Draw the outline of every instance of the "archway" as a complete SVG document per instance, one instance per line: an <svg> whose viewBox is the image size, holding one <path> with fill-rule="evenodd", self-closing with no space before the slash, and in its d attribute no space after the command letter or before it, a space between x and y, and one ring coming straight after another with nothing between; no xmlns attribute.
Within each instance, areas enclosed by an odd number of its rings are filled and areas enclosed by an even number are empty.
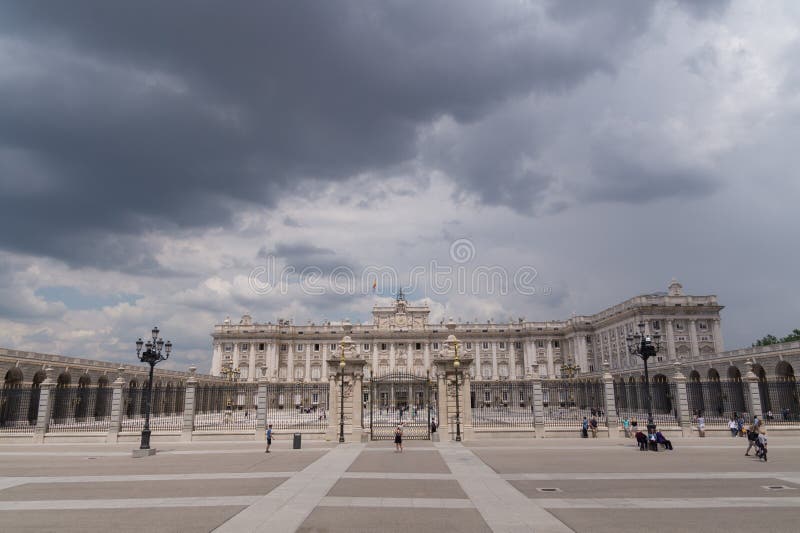
<svg viewBox="0 0 800 533"><path fill-rule="evenodd" d="M23 395L27 391L23 391L22 384L24 377L22 372L18 367L14 367L6 372L4 384L3 388L0 392L0 427L10 425L14 426L23 419L24 406L23 403L25 399Z"/></svg>
<svg viewBox="0 0 800 533"><path fill-rule="evenodd" d="M56 387L54 396L53 419L55 423L64 423L67 417L70 416L70 392L71 376L66 370L57 377Z"/></svg>
<svg viewBox="0 0 800 533"><path fill-rule="evenodd" d="M4 382L4 388L8 389L13 388L17 388L21 387L24 380L24 376L23 373L19 367L13 367L6 372Z"/></svg>
<svg viewBox="0 0 800 533"><path fill-rule="evenodd" d="M687 383L687 396L689 408L694 416L699 416L705 412L705 403L703 395L703 383L701 383L700 373L696 370L692 370L689 375L689 379Z"/></svg>
<svg viewBox="0 0 800 533"><path fill-rule="evenodd" d="M795 382L795 376L793 368L791 364L786 361L780 361L776 366L775 374L778 381L788 381Z"/></svg>
<svg viewBox="0 0 800 533"><path fill-rule="evenodd" d="M696 370L692 370L689 376L689 381L692 382L700 382L700 375L698 371Z"/></svg>
<svg viewBox="0 0 800 533"><path fill-rule="evenodd" d="M736 382L741 382L741 373L739 369L735 366L730 366L727 370L727 377L729 381Z"/></svg>
<svg viewBox="0 0 800 533"><path fill-rule="evenodd" d="M769 384L770 392L772 392L771 404L779 411L780 417L784 420L796 420L800 413L800 388L796 387L796 380L792 365L785 361L780 361L776 366L776 378L775 382ZM776 413L773 413L773 418L776 418Z"/></svg>
<svg viewBox="0 0 800 533"><path fill-rule="evenodd" d="M720 381L720 377L718 372L716 369L712 368L710 369L709 369L707 373L707 377L708 381Z"/></svg>
<svg viewBox="0 0 800 533"><path fill-rule="evenodd" d="M94 418L99 419L104 418L110 414L110 405L113 393L108 387L109 383L108 376L103 375L98 378L96 392L96 400L94 412Z"/></svg>

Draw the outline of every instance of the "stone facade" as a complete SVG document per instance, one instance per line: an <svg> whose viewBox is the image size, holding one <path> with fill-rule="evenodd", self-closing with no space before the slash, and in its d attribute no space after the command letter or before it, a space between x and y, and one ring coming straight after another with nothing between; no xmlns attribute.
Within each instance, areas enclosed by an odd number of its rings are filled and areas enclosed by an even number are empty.
<svg viewBox="0 0 800 533"><path fill-rule="evenodd" d="M579 364L582 373L599 375L604 362L609 362L611 373L638 372L642 362L628 353L624 337L635 331L638 323L645 322L648 334L660 333L665 345L654 363L690 363L715 356L724 350L720 318L721 306L714 295L699 296L685 295L679 282L672 280L666 292L637 296L593 315L576 315L566 320L538 322L521 319L504 323L458 323L453 330L461 342L460 351L473 361L467 372L474 381L498 381L530 378L535 364L542 378L560 377L561 364ZM214 327L211 375L221 375L223 367L237 369L242 379L253 381L264 375L270 380L312 382L325 380L328 375L327 362L339 348L339 342L347 327L358 354L366 361L368 374L379 375L400 369L420 375L432 370L433 362L441 354L448 331L444 323L430 324L428 307L410 305L400 293L392 306L374 306L372 324L312 323L302 326L286 321L256 323L246 314L236 325L228 319Z"/></svg>

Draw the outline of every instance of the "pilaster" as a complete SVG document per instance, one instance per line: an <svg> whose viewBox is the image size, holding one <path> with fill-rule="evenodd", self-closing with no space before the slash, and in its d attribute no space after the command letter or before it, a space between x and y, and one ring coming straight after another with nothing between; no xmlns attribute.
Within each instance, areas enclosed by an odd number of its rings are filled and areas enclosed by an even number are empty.
<svg viewBox="0 0 800 533"><path fill-rule="evenodd" d="M54 369L49 367L45 368L46 378L40 385L39 403L36 426L34 432L34 442L39 443L44 443L44 437L48 430L52 412L53 389L55 388L55 384L50 375Z"/></svg>
<svg viewBox="0 0 800 533"><path fill-rule="evenodd" d="M681 365L676 362L674 366L673 382L676 384L676 395L678 423L681 429L682 436L686 437L691 435L691 415L688 401L687 384L687 380L681 369Z"/></svg>
<svg viewBox="0 0 800 533"><path fill-rule="evenodd" d="M751 417L756 416L763 417L758 378L753 371L753 363L749 359L746 363L748 370L744 378L744 380L748 388L749 395L748 396L750 413Z"/></svg>
<svg viewBox="0 0 800 533"><path fill-rule="evenodd" d="M124 403L123 390L125 382L123 377L124 367L118 368L118 376L112 384L112 397L111 416L107 438L107 442L112 443L118 442L119 434L121 430L124 413Z"/></svg>
<svg viewBox="0 0 800 533"><path fill-rule="evenodd" d="M610 438L620 438L618 415L616 409L614 383L613 377L610 371L610 364L604 361L602 379L604 387L604 404L607 421L608 433Z"/></svg>
<svg viewBox="0 0 800 533"><path fill-rule="evenodd" d="M196 367L192 366L189 369L190 377L186 380L183 418L181 436L181 441L191 441L194 428L195 406L197 384L197 380L195 376Z"/></svg>
<svg viewBox="0 0 800 533"><path fill-rule="evenodd" d="M256 440L266 440L265 430L266 428L267 394L268 381L266 376L260 376L258 380L257 399L256 408L257 406L256 419Z"/></svg>
<svg viewBox="0 0 800 533"><path fill-rule="evenodd" d="M532 377L531 377L533 392L533 404L534 424L535 434L537 438L545 438L544 415L542 381L537 363L533 363L531 367L532 369Z"/></svg>

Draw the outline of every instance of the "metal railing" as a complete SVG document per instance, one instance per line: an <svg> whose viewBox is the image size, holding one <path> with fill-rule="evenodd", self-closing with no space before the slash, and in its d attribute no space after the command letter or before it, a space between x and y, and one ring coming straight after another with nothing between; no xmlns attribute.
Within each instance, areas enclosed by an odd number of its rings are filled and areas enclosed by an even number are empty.
<svg viewBox="0 0 800 533"><path fill-rule="evenodd" d="M108 387L67 386L69 387L58 387L52 390L53 399L52 414L48 430L54 433L77 432L106 432L110 427L113 390Z"/></svg>
<svg viewBox="0 0 800 533"><path fill-rule="evenodd" d="M704 418L706 426L712 427L716 426L727 427L731 418L743 418L746 424L751 420L748 405L750 405L749 390L747 384L740 381L707 381L701 382L691 381L686 384L688 405L689 410L692 415L694 425L701 414Z"/></svg>
<svg viewBox="0 0 800 533"><path fill-rule="evenodd" d="M40 390L36 388L22 387L8 387L0 389L0 434L33 434L37 423Z"/></svg>
<svg viewBox="0 0 800 533"><path fill-rule="evenodd" d="M431 423L435 421L438 425L438 411L431 383L427 378L404 370L391 372L381 376L373 376L364 386L365 395L362 399L362 426L369 431L371 440L389 440L394 438L395 430L401 423L403 427L403 438L407 440L421 440L430 438Z"/></svg>
<svg viewBox="0 0 800 533"><path fill-rule="evenodd" d="M593 416L597 421L599 426L605 426L607 422L604 404L604 386L602 382L591 381L553 380L542 380L544 423L546 427L568 427L580 430L584 416L589 421Z"/></svg>
<svg viewBox="0 0 800 533"><path fill-rule="evenodd" d="M323 431L328 428L329 387L327 383L271 383L266 386L266 424L273 424L273 429L288 430L318 430Z"/></svg>
<svg viewBox="0 0 800 533"><path fill-rule="evenodd" d="M636 420L644 425L647 421L648 415L646 407L646 401L647 389L644 383L614 382L615 402L618 418L621 420L626 417L630 420ZM651 405L654 423L662 425L678 425L678 405L677 388L675 383L661 382L651 382L649 387L651 398Z"/></svg>
<svg viewBox="0 0 800 533"><path fill-rule="evenodd" d="M762 410L765 422L769 425L796 425L800 424L800 384L794 381L788 380L783 381L773 381L760 384L760 390Z"/></svg>
<svg viewBox="0 0 800 533"><path fill-rule="evenodd" d="M157 388L153 388L153 404L151 408L150 429L155 432L164 431L181 431L183 421L183 398L186 390L182 387L177 387L173 391L174 400L167 398L166 389ZM123 416L121 426L121 431L140 431L144 428L145 417L147 388L124 388L122 392L122 400Z"/></svg>
<svg viewBox="0 0 800 533"><path fill-rule="evenodd" d="M255 430L257 420L257 401L258 385L254 383L239 383L235 384L206 387L197 387L195 395L195 407L194 428L198 430Z"/></svg>
<svg viewBox="0 0 800 533"><path fill-rule="evenodd" d="M492 383L470 382L470 402L472 410L472 422L474 428L534 428L533 383L530 381L505 381Z"/></svg>

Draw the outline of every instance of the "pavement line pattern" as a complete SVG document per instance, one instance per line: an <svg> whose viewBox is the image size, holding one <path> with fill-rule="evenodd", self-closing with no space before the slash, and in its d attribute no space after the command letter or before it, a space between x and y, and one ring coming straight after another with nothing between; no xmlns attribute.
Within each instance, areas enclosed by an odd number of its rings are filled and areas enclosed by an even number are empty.
<svg viewBox="0 0 800 533"><path fill-rule="evenodd" d="M247 508L236 515L215 530L221 533L288 531L294 531L300 526L342 475L355 460L364 448L363 444L351 444L339 445L266 495L260 497Z"/></svg>
<svg viewBox="0 0 800 533"><path fill-rule="evenodd" d="M438 473L393 473L371 472L345 472L341 477L344 479L376 479L399 480L451 480L455 479L452 474Z"/></svg>
<svg viewBox="0 0 800 533"><path fill-rule="evenodd" d="M120 509L141 508L197 507L244 506L251 505L261 498L261 496L219 496L215 497L161 498L130 498L98 500L94 499L86 500L40 500L18 501L0 501L0 511L62 510Z"/></svg>
<svg viewBox="0 0 800 533"><path fill-rule="evenodd" d="M447 442L438 444L440 454L450 470L491 529L496 533L526 532L535 531L543 533L556 532L571 532L572 530L554 516L539 506L537 501L531 500L517 490L478 458L473 452L459 444Z"/></svg>
<svg viewBox="0 0 800 533"><path fill-rule="evenodd" d="M687 479L782 479L792 482L797 482L790 479L797 479L798 473L794 472L773 472L766 471L762 472L650 472L586 473L522 473L500 474L500 478L510 481L537 480L646 480Z"/></svg>
<svg viewBox="0 0 800 533"><path fill-rule="evenodd" d="M297 471L287 472L247 472L213 473L160 474L103 475L87 476L40 476L18 477L0 477L0 490L24 484L81 483L124 482L201 480L231 479L291 478Z"/></svg>
<svg viewBox="0 0 800 533"><path fill-rule="evenodd" d="M600 498L557 499L543 498L535 500L540 506L550 509L574 509L578 508L589 509L679 509L693 508L698 509L727 508L731 507L743 509L771 507L800 507L800 497L716 497L712 498Z"/></svg>
<svg viewBox="0 0 800 533"><path fill-rule="evenodd" d="M460 509L473 508L475 507L471 500L467 499L423 498L402 498L380 497L333 497L329 496L322 499L319 504L320 507L361 507L384 508L439 508Z"/></svg>

